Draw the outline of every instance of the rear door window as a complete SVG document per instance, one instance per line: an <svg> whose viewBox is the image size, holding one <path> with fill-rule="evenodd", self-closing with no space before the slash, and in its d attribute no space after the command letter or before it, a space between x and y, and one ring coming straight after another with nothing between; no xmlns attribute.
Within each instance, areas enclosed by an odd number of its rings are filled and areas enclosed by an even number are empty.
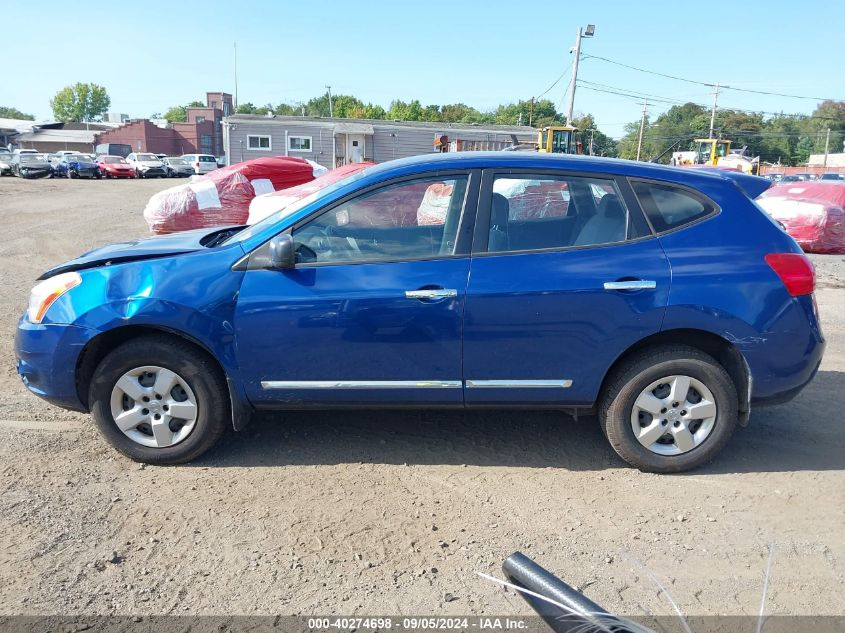
<svg viewBox="0 0 845 633"><path fill-rule="evenodd" d="M638 236L627 206L614 180L597 177L554 175L497 175L493 181L487 253L516 252L594 246L621 242Z"/></svg>
<svg viewBox="0 0 845 633"><path fill-rule="evenodd" d="M644 211L656 232L660 233L681 227L713 214L717 209L716 205L702 194L683 188L666 184L632 180L631 185Z"/></svg>

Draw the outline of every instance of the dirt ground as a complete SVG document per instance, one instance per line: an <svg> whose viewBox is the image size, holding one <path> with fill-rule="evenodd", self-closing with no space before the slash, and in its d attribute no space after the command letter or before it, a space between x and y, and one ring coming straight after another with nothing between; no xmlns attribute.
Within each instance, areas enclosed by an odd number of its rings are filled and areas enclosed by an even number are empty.
<svg viewBox="0 0 845 633"><path fill-rule="evenodd" d="M553 413L497 412L305 413L265 416L194 465L144 468L115 453L95 432L87 417L54 408L27 393L15 374L12 348L15 324L37 274L98 244L146 234L141 211L149 196L173 181L25 181L1 178L0 207L4 223L0 254L0 605L0 614L528 614L531 610L518 597L476 576L475 571L500 576L501 561L520 549L612 611L627 614L671 614L671 608L643 568L658 576L686 614L757 614L769 546L776 545L767 612L778 614L844 614L845 602L845 257L815 257L821 284L818 299L829 347L818 377L794 402L756 411L715 463L688 475L658 476L633 471L616 458L593 422Z"/></svg>

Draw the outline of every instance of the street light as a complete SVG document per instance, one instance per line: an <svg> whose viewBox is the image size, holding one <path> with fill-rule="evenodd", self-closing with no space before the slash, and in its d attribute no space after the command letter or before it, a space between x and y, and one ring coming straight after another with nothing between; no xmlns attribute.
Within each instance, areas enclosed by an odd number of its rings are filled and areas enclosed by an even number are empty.
<svg viewBox="0 0 845 633"><path fill-rule="evenodd" d="M580 53L581 41L583 37L593 37L595 33L595 25L589 23L585 28L579 27L577 32L576 41L574 48L574 55L572 75L569 91L569 101L567 115L567 124L572 125L574 106L574 101Z"/></svg>

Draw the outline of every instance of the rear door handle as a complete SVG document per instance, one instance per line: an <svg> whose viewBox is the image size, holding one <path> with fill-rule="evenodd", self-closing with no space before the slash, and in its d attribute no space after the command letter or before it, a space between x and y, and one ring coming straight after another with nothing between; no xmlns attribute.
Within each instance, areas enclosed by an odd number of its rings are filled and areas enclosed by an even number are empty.
<svg viewBox="0 0 845 633"><path fill-rule="evenodd" d="M628 290L639 290L656 289L656 281L650 280L629 280L627 281L621 281L605 282L603 286L605 290L621 291Z"/></svg>
<svg viewBox="0 0 845 633"><path fill-rule="evenodd" d="M436 299L453 298L457 296L457 289L421 289L419 290L413 290L405 291L405 296L410 299L429 300Z"/></svg>

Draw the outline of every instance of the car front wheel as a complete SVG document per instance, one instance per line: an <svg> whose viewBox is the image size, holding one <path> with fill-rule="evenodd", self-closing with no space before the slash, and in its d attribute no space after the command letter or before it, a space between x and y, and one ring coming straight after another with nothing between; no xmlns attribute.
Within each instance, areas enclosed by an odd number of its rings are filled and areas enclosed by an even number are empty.
<svg viewBox="0 0 845 633"><path fill-rule="evenodd" d="M714 358L694 348L683 346L662 346L645 350L630 359L613 372L605 388L599 410L599 418L611 446L622 459L643 471L663 473L678 472L692 469L711 461L724 447L734 432L738 419L738 400L736 388L727 372Z"/></svg>
<svg viewBox="0 0 845 633"><path fill-rule="evenodd" d="M105 357L96 369L89 391L89 400L96 425L105 438L120 452L135 460L152 464L177 464L194 460L215 445L225 431L230 417L226 383L217 366L208 356L181 340L163 336L150 336L132 340L118 347Z"/></svg>

